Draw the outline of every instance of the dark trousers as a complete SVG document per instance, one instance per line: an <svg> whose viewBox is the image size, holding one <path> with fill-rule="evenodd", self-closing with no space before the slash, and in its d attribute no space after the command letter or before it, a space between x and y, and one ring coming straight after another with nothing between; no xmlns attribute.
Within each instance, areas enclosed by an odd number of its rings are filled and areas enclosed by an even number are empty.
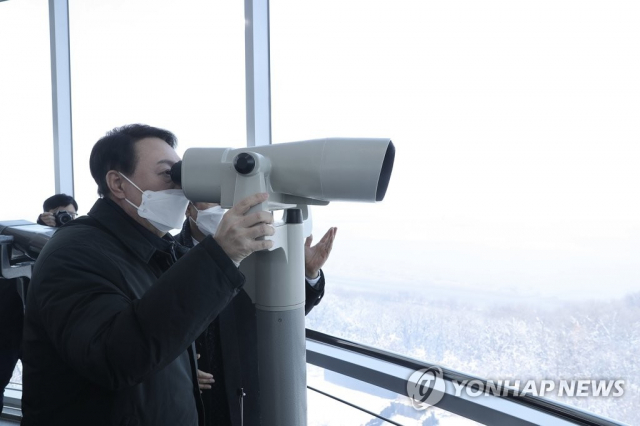
<svg viewBox="0 0 640 426"><path fill-rule="evenodd" d="M0 279L0 410L3 403L4 390L11 378L16 364L21 355L21 345L24 315L22 301L18 293L16 280L12 280Z"/></svg>

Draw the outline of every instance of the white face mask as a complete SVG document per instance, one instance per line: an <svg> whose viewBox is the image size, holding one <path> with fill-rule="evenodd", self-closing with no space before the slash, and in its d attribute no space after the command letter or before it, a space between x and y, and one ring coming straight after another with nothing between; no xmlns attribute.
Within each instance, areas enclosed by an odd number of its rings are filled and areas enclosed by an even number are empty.
<svg viewBox="0 0 640 426"><path fill-rule="evenodd" d="M190 220L195 223L200 231L205 235L214 235L226 211L219 206L215 206L204 210L198 210L196 221L195 222L191 217Z"/></svg>
<svg viewBox="0 0 640 426"><path fill-rule="evenodd" d="M140 206L137 206L129 200L125 198L128 203L137 209L139 216L146 219L156 228L162 232L167 232L173 229L177 229L181 227L184 219L184 213L189 203L182 190L178 189L172 190L151 191L149 190L143 191L134 183L120 172L120 175L128 181L142 193L142 200Z"/></svg>

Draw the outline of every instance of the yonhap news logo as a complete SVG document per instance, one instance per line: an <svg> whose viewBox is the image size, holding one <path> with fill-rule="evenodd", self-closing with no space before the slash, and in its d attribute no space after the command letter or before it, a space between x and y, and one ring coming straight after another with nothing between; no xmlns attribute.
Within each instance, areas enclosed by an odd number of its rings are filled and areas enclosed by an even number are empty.
<svg viewBox="0 0 640 426"><path fill-rule="evenodd" d="M445 389L445 382L443 378L443 371L438 367L434 366L416 371L412 373L407 382L407 393L414 408L418 410L424 410L438 403L444 395Z"/></svg>
<svg viewBox="0 0 640 426"><path fill-rule="evenodd" d="M582 378L580 379L543 379L515 380L511 379L503 380L483 380L479 379L463 380L450 380L450 387L449 392L451 396L460 397L504 396L509 395L517 397L535 396L544 398L550 396L575 398L588 397L620 398L625 394L625 380L619 378L615 379L596 379ZM418 410L424 410L439 403L442 399L446 390L446 385L441 367L433 366L413 372L407 382L407 393L414 408Z"/></svg>

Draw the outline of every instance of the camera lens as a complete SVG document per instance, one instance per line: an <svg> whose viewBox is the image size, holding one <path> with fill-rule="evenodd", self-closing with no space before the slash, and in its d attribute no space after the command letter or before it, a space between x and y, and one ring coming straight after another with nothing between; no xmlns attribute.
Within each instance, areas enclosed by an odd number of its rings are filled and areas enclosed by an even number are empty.
<svg viewBox="0 0 640 426"><path fill-rule="evenodd" d="M72 220L72 216L66 211L59 211L55 214L55 218L56 226L61 226Z"/></svg>

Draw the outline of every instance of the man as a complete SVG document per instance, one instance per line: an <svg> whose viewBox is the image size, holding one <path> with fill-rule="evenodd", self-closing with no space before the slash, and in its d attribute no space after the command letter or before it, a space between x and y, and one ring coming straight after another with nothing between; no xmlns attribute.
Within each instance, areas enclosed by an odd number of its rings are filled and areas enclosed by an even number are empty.
<svg viewBox="0 0 640 426"><path fill-rule="evenodd" d="M171 166L180 160L175 151L176 137L168 131L144 125L130 125L112 130L95 144L90 157L90 169L101 197L86 216L75 220L60 228L42 251L35 265L27 300L23 346L24 384L22 405L24 426L43 425L141 425L166 426L203 424L202 405L196 377L196 360L193 342L244 285L244 277L236 267L251 252L271 248L272 241L256 239L274 234L271 215L265 212L246 214L251 207L267 199L267 194L256 194L240 202L226 213L214 237L208 237L187 253L166 232L180 226L188 201L170 177Z"/></svg>
<svg viewBox="0 0 640 426"><path fill-rule="evenodd" d="M43 213L38 218L37 223L43 225L51 226L52 227L61 226L62 224L56 222L56 214L62 211L66 211L69 216L62 219L72 220L77 217L78 206L73 197L65 194L56 194L46 200L43 205Z"/></svg>
<svg viewBox="0 0 640 426"><path fill-rule="evenodd" d="M254 306L246 292L241 291L197 340L196 344L199 355L199 378L205 411L206 426L242 425L253 426L260 425L259 384L258 380L257 337L256 312ZM305 314L309 313L321 300L324 295L325 280L321 269L330 254L337 230L337 228L331 228L316 246L311 247L312 235L305 242L305 257L306 293ZM189 203L186 213L187 218L179 235L176 240L187 247L192 248L202 241L209 235L215 235L220 223L224 216L224 210L216 203Z"/></svg>
<svg viewBox="0 0 640 426"><path fill-rule="evenodd" d="M2 409L4 391L12 376L17 362L20 358L24 313L23 302L18 293L16 279L0 280L0 413ZM70 220L76 217L78 206L73 197L65 194L56 194L44 201L42 214L38 217L37 224L56 227L55 214L59 211L64 210L68 212Z"/></svg>

